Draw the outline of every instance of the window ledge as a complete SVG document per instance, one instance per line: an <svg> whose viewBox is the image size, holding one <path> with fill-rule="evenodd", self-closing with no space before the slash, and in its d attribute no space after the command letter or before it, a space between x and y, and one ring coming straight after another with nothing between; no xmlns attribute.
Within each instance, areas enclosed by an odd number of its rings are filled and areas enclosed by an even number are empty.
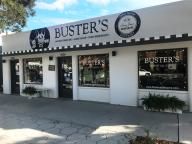
<svg viewBox="0 0 192 144"><path fill-rule="evenodd" d="M82 87L80 86L77 88L82 89L98 89L109 90L111 88L107 87Z"/></svg>

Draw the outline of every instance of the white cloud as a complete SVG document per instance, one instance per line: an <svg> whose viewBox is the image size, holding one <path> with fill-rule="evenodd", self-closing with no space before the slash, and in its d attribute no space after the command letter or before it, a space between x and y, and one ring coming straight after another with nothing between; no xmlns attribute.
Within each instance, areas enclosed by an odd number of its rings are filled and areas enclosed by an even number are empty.
<svg viewBox="0 0 192 144"><path fill-rule="evenodd" d="M160 4L171 3L171 2L181 1L181 0L156 0L154 1L154 0L144 0L140 3L144 5L153 6L153 5L160 5ZM137 0L136 0L137 1ZM139 0L138 1L139 1Z"/></svg>
<svg viewBox="0 0 192 144"><path fill-rule="evenodd" d="M140 6L141 5L146 6L150 6L162 4L172 2L179 1L181 0L86 0L87 2L92 4L99 5L103 5L105 6L109 4L113 3L115 7L115 3L116 4L120 5L119 4L125 5L123 4L128 5L126 4L130 5L134 5L138 6L136 5Z"/></svg>
<svg viewBox="0 0 192 144"><path fill-rule="evenodd" d="M178 1L182 1L180 0L86 0L86 2L96 5L98 5L105 6L113 3L114 5L116 4L120 5L119 4L126 6L124 5L133 5L137 7L139 7L144 6L142 7L157 5L165 3L173 2ZM80 0L55 0L51 3L46 2L42 0L38 0L36 3L36 7L40 9L51 10L58 10L63 11L66 6L69 6L74 4L78 2Z"/></svg>
<svg viewBox="0 0 192 144"><path fill-rule="evenodd" d="M86 0L87 2L98 5L107 5L111 3L112 2L119 1L117 0Z"/></svg>
<svg viewBox="0 0 192 144"><path fill-rule="evenodd" d="M112 0L87 0L87 2L94 4L105 5L109 4L111 1Z"/></svg>
<svg viewBox="0 0 192 144"><path fill-rule="evenodd" d="M49 17L43 18L37 17L33 19L32 22L40 27L47 27L56 25L68 23L76 21L78 21L78 19L63 18L57 18ZM38 24L40 23L42 25L38 25Z"/></svg>
<svg viewBox="0 0 192 144"><path fill-rule="evenodd" d="M110 11L106 9L102 9L100 14L101 16L110 14Z"/></svg>
<svg viewBox="0 0 192 144"><path fill-rule="evenodd" d="M68 23L76 21L79 21L77 19L73 19L59 18L49 18L45 20L45 23L47 23L47 22L51 24L51 25L55 25Z"/></svg>
<svg viewBox="0 0 192 144"><path fill-rule="evenodd" d="M127 5L132 5L132 7L137 8L141 8L148 7L152 6L159 5L167 3L169 3L178 1L182 1L180 0L122 0L122 4Z"/></svg>
<svg viewBox="0 0 192 144"><path fill-rule="evenodd" d="M117 7L113 7L114 9L114 11L112 12L117 13L121 11L126 11L135 10L148 7L159 5L169 3L180 1L183 1L181 0L119 0L115 2L111 5L115 5Z"/></svg>
<svg viewBox="0 0 192 144"><path fill-rule="evenodd" d="M78 0L55 0L54 2L50 3L45 2L41 1L37 1L36 3L36 7L40 9L51 10L58 10L63 11L65 6L68 6L76 3Z"/></svg>

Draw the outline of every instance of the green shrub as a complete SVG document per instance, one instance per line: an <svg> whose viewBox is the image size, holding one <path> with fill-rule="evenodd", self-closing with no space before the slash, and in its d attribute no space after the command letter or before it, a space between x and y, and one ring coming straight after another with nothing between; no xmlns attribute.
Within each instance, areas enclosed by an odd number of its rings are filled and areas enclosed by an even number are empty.
<svg viewBox="0 0 192 144"><path fill-rule="evenodd" d="M145 136L147 137L137 136L136 139L132 140L131 139L129 143L132 144L156 144L155 139L154 139L150 137L149 137Z"/></svg>
<svg viewBox="0 0 192 144"><path fill-rule="evenodd" d="M142 100L142 105L143 105L147 108L145 109L152 110L156 110L161 111L167 109L173 109L171 110L176 111L176 109L181 109L181 111L186 104L185 103L185 102L179 99L174 96L170 97L169 95L165 96L158 94L153 94L149 93L149 96L146 98L142 98L143 102Z"/></svg>
<svg viewBox="0 0 192 144"><path fill-rule="evenodd" d="M36 88L31 86L28 86L24 88L22 92L25 94L33 96L31 95L33 95L37 93L37 92Z"/></svg>

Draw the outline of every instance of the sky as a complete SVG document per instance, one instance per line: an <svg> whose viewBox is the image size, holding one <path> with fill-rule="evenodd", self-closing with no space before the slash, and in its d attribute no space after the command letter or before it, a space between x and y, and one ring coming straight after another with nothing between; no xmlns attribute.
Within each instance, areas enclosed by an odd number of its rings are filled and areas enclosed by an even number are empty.
<svg viewBox="0 0 192 144"><path fill-rule="evenodd" d="M179 0L37 0L35 8L36 14L34 17L30 17L28 20L27 26L22 31L26 31L43 27L53 26L58 24L62 24L75 21L87 19L110 14L119 13L125 11L133 10L152 6L168 3L177 1L181 1Z"/></svg>
<svg viewBox="0 0 192 144"><path fill-rule="evenodd" d="M27 31L44 27L54 26L55 25L67 23L75 21L83 20L100 16L123 12L123 11L127 11L134 10L147 7L163 4L173 2L180 1L182 0L36 0L36 5L35 7L36 15L33 17L28 18L27 22L27 26L21 31ZM1 39L1 34L0 37L0 45L2 44Z"/></svg>

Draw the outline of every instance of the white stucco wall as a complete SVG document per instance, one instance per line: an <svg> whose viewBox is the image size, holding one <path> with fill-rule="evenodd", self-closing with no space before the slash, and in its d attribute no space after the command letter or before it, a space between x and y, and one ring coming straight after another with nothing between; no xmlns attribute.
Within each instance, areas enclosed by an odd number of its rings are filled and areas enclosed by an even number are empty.
<svg viewBox="0 0 192 144"><path fill-rule="evenodd" d="M66 52L66 53L64 52L66 56L72 56L73 70L73 99L76 100L85 100L92 101L105 102L110 103L110 88L104 88L86 87L79 87L78 84L78 55L82 55L97 54L104 54L111 53L111 50L109 49L103 49L101 50L90 50L84 51ZM59 54L56 55L60 56Z"/></svg>
<svg viewBox="0 0 192 144"><path fill-rule="evenodd" d="M113 104L117 104L131 106L136 106L138 101L137 100L148 95L149 92L154 93L175 96L185 101L190 107L192 110L192 59L192 42L188 41L189 42L179 42L171 43L157 44L138 46L122 47L109 49L91 50L81 51L53 53L19 56L14 56L15 59L19 58L21 66L20 75L21 73L20 81L21 89L24 87L22 75L23 75L22 60L23 58L36 57L43 57L43 85L34 85L37 87L49 88L51 91L49 97L56 98L58 97L58 80L57 75L58 71L57 64L57 57L66 56L72 56L73 70L73 100L83 100L94 101L105 102ZM178 91L160 90L142 89L138 89L138 59L137 55L138 51L144 50L165 49L170 49L172 48L188 48L188 83L189 91ZM78 55L99 54L103 54L105 53L109 53L110 75L110 88L104 88L78 87L78 65L77 57ZM14 57L3 57L6 59L6 63L3 63L3 78L4 84L3 82L4 93L11 94L10 72L10 65L9 60ZM48 71L48 65L50 64L56 66L56 71ZM111 53L112 51L116 51L117 55L112 57ZM49 61L49 56L53 56L53 61Z"/></svg>
<svg viewBox="0 0 192 144"><path fill-rule="evenodd" d="M6 59L6 63L3 63L2 68L3 66L3 93L7 94L11 94L11 79L10 64L10 60L8 59Z"/></svg>
<svg viewBox="0 0 192 144"><path fill-rule="evenodd" d="M110 66L110 76L111 99L111 103L114 104L119 104L123 105L136 106L137 98L137 53L134 48L130 48L126 47L127 48L119 48L114 50L117 51L117 56L115 56L111 57Z"/></svg>
<svg viewBox="0 0 192 144"><path fill-rule="evenodd" d="M178 42L174 43L156 44L155 44L139 46L135 46L113 49L117 51L117 56L110 59L110 79L111 83L110 88L110 97L111 101L109 101L113 104L117 104L133 106L140 104L140 98L148 96L149 92L152 93L165 95L169 94L171 96L175 96L179 98L180 99L185 101L187 105L192 107L191 93L190 92L192 87L191 83L192 81L192 70L191 65L192 65L191 61L192 53L192 42ZM167 90L143 89L138 89L138 54L137 56L138 51L160 49L171 49L173 48L188 48L188 86L189 91L181 91Z"/></svg>
<svg viewBox="0 0 192 144"><path fill-rule="evenodd" d="M189 98L188 96L188 101L190 112L192 112L192 48L189 48L188 51L188 92Z"/></svg>
<svg viewBox="0 0 192 144"><path fill-rule="evenodd" d="M110 99L110 93L109 95L110 91L109 88L98 88L84 87L80 87L78 88L79 92L79 97L78 95L79 100L86 100L90 101L105 102L110 103L109 97Z"/></svg>
<svg viewBox="0 0 192 144"><path fill-rule="evenodd" d="M10 62L11 59L19 59L20 65L20 91L22 92L23 88L28 85L23 83L23 58L33 58L42 57L43 71L43 84L40 85L30 84L36 87L41 88L49 89L49 95L44 97L54 98L58 98L58 65L57 63L58 57L68 56L72 56L73 80L73 100L82 100L103 102L122 105L132 106L136 106L140 104L140 98L145 97L150 93L154 93L179 97L178 98L185 101L189 107L189 108L192 113L192 41L188 41L184 42L179 42L155 44L141 45L114 48L110 48L89 50L81 50L81 46L78 51L72 51L56 52L40 54L32 54L24 55L6 56L2 58L7 61L3 65L3 89L5 94L11 94L11 85ZM138 89L138 51L164 49L171 49L174 48L188 48L188 91L157 90L145 89ZM175 34L192 33L191 27L192 23L191 15L192 9L192 1L184 1L180 2L138 10L136 10L141 19L141 26L137 34L127 39L146 38L156 36L165 36ZM97 54L109 54L110 87L108 88L82 87L78 86L78 55L90 55ZM27 50L31 50L29 39L30 32L26 32L22 33L18 33L14 35L6 36L3 39L3 51ZM91 41L85 41L83 40L76 44L83 44L103 42L112 42L116 40L123 40L114 31L114 24L111 24L109 28L109 37L107 38L92 39ZM50 47L73 45L76 43L71 42L67 43L63 42L57 43L54 38L54 28L61 26L49 27L51 35ZM119 13L111 16L106 16L114 22ZM48 71L48 65L55 65L55 71ZM100 18L98 18L77 22L78 23L95 20ZM116 51L118 55L112 56L112 51ZM53 56L53 60L49 60L49 56Z"/></svg>
<svg viewBox="0 0 192 144"><path fill-rule="evenodd" d="M22 90L23 90L25 86L23 80L24 80L23 75L23 58L21 57L17 58L19 59L19 70L20 78L19 76L20 84L20 95L22 95Z"/></svg>
<svg viewBox="0 0 192 144"><path fill-rule="evenodd" d="M53 61L52 59L50 62L49 57L47 54L46 56L44 56L42 60L43 68L43 88L45 88L50 89L49 94L47 97L56 98L58 97L58 76L57 72L58 74L57 62L57 58L55 57L53 57ZM49 71L48 69L48 65L55 65L55 71Z"/></svg>

